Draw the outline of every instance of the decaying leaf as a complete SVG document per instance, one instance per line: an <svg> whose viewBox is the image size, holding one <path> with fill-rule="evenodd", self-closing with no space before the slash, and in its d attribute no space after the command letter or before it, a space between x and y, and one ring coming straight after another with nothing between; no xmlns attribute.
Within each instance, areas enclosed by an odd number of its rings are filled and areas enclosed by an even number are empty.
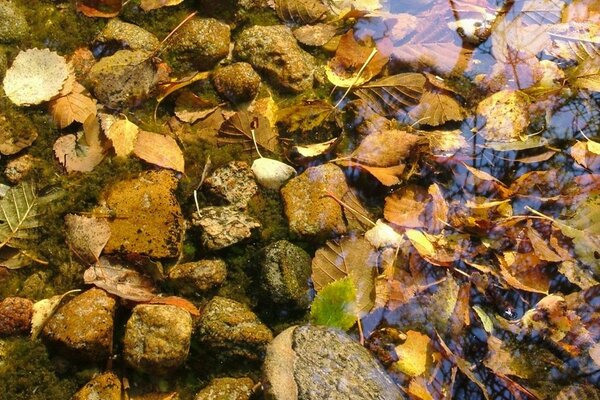
<svg viewBox="0 0 600 400"><path fill-rule="evenodd" d="M404 108L416 105L419 101L422 94L426 79L423 74L415 73L403 73L382 78L364 85L355 91L355 94L366 102L377 113L384 116L394 116Z"/></svg>
<svg viewBox="0 0 600 400"><path fill-rule="evenodd" d="M62 129L76 121L82 123L91 115L96 115L96 101L87 95L85 93L85 88L75 81L71 92L55 99L50 102L49 105L50 112L57 126Z"/></svg>
<svg viewBox="0 0 600 400"><path fill-rule="evenodd" d="M183 0L141 0L140 5L140 6L144 11L148 11L161 8L163 7L174 6L179 4L183 2Z"/></svg>
<svg viewBox="0 0 600 400"><path fill-rule="evenodd" d="M385 130L372 133L366 137L354 151L351 155L352 160L369 166L380 167L391 167L401 165L411 153L413 149L420 139L419 137L402 130Z"/></svg>
<svg viewBox="0 0 600 400"><path fill-rule="evenodd" d="M218 104L203 99L189 91L185 91L177 97L175 108L175 114L181 121L193 124L197 121L206 117L218 109Z"/></svg>
<svg viewBox="0 0 600 400"><path fill-rule="evenodd" d="M279 17L282 21L305 25L310 24L325 19L329 12L329 8L322 2L318 0L309 0L300 2L296 2L292 0L274 0L275 9Z"/></svg>
<svg viewBox="0 0 600 400"><path fill-rule="evenodd" d="M503 90L492 95L480 102L477 108L477 113L485 118L486 122L483 130L479 132L487 141L500 142L504 142L519 141L529 125L529 115L528 111L529 99L524 93L519 91Z"/></svg>
<svg viewBox="0 0 600 400"><path fill-rule="evenodd" d="M78 11L89 17L94 17L111 18L117 16L120 12L123 5L123 0L77 0L76 5Z"/></svg>
<svg viewBox="0 0 600 400"><path fill-rule="evenodd" d="M160 167L172 169L179 172L184 172L185 162L183 154L176 141L172 137L151 132L139 130L133 151L135 155L146 162L160 166Z"/></svg>
<svg viewBox="0 0 600 400"><path fill-rule="evenodd" d="M303 145L320 141L327 141L337 136L341 129L341 123L339 111L330 104L326 102L317 100L303 103L277 110L277 126L281 132L285 132L284 137L294 137L297 144Z"/></svg>
<svg viewBox="0 0 600 400"><path fill-rule="evenodd" d="M76 135L71 134L59 137L54 144L53 148L54 154L57 159L63 166L67 172L88 172L93 170L105 157L105 151L99 139L99 124L95 115L90 115L84 123L84 132Z"/></svg>
<svg viewBox="0 0 600 400"><path fill-rule="evenodd" d="M85 216L72 214L65 215L66 234L68 243L72 251L85 262L92 263L97 262L99 257L111 234L110 225L106 219Z"/></svg>
<svg viewBox="0 0 600 400"><path fill-rule="evenodd" d="M194 304L187 300L183 298L176 296L156 296L147 302L150 304L157 304L172 305L180 308L188 312L195 317L200 317L200 312Z"/></svg>
<svg viewBox="0 0 600 400"><path fill-rule="evenodd" d="M156 291L152 280L133 269L112 261L105 257L100 257L98 263L88 268L84 273L83 277L86 284L92 284L110 293L125 299L132 300L138 302L147 302L152 300L156 295Z"/></svg>
<svg viewBox="0 0 600 400"><path fill-rule="evenodd" d="M384 215L387 220L396 225L411 228L419 228L424 227L424 221L422 217L424 213L429 196L425 189L414 185L410 185L402 188L391 195L386 197L384 211Z"/></svg>
<svg viewBox="0 0 600 400"><path fill-rule="evenodd" d="M462 121L465 115L465 111L456 99L445 93L426 90L421 96L419 104L410 111L409 115L413 120L417 121L421 124L431 126L437 126L442 125L449 121Z"/></svg>
<svg viewBox="0 0 600 400"><path fill-rule="evenodd" d="M331 282L322 287L312 303L310 315L311 322L318 325L322 325L340 329L347 330L353 326L357 319L356 301L357 297L356 289L353 280L349 277L345 277Z"/></svg>
<svg viewBox="0 0 600 400"><path fill-rule="evenodd" d="M514 288L530 292L547 294L550 287L550 279L544 272L543 268L544 264L534 253L528 253L507 252L497 257L500 265L500 274L506 283Z"/></svg>
<svg viewBox="0 0 600 400"><path fill-rule="evenodd" d="M382 184L386 186L393 186L401 183L401 177L405 170L405 166L404 164L388 167L375 167L347 160L340 160L335 162L341 166L363 170L370 174Z"/></svg>
<svg viewBox="0 0 600 400"><path fill-rule="evenodd" d="M251 114L241 111L235 114L224 122L219 129L219 145L230 143L239 143L243 144L245 149L249 150L254 147L253 142L254 135L257 145L273 153L277 153L278 149L278 139L277 132L272 129L267 119L260 115Z"/></svg>
<svg viewBox="0 0 600 400"><path fill-rule="evenodd" d="M599 92L600 90L600 55L595 55L595 56L586 58L585 60L575 67L569 70L565 73L570 83L573 87Z"/></svg>
<svg viewBox="0 0 600 400"><path fill-rule="evenodd" d="M392 227L381 220L377 220L375 226L369 230L365 232L364 236L367 241L376 248L393 247L395 248L401 245L404 241L402 235L395 231Z"/></svg>
<svg viewBox="0 0 600 400"><path fill-rule="evenodd" d="M295 37L300 43L309 46L314 46L316 47L325 45L328 42L336 35L337 29L334 25L321 23L317 23L319 24L302 26L292 31Z"/></svg>
<svg viewBox="0 0 600 400"><path fill-rule="evenodd" d="M33 304L33 313L31 323L31 339L34 340L39 336L46 323L55 312L61 304L64 298L69 295L81 291L78 289L65 292L61 295L57 295L50 298L44 299Z"/></svg>
<svg viewBox="0 0 600 400"><path fill-rule="evenodd" d="M421 375L425 373L432 363L432 344L431 340L428 336L417 331L410 330L406 332L406 341L394 348L399 360L393 366L393 368L409 376L413 377Z"/></svg>
<svg viewBox="0 0 600 400"><path fill-rule="evenodd" d="M127 119L122 119L116 121L110 125L109 129L105 133L106 137L111 140L115 152L118 157L127 157L134 149L140 129L137 125L131 122Z"/></svg>
<svg viewBox="0 0 600 400"><path fill-rule="evenodd" d="M410 240L411 243L419 253L422 257L431 258L435 257L436 251L434 245L424 233L418 230L412 229L407 229L405 232L406 237Z"/></svg>

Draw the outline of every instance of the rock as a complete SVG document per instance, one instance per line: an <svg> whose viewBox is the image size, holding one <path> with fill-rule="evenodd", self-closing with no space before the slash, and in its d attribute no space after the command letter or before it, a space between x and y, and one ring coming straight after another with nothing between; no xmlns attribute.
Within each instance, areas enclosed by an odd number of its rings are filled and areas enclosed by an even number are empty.
<svg viewBox="0 0 600 400"><path fill-rule="evenodd" d="M247 377L241 378L226 378L214 378L206 387L196 394L194 400L249 400L253 392L254 383L252 379Z"/></svg>
<svg viewBox="0 0 600 400"><path fill-rule="evenodd" d="M269 328L263 324L253 312L245 305L236 301L215 295L209 302L202 311L198 324L198 337L200 341L219 354L225 357L232 356L244 357L253 360L260 360L264 355L264 350L273 337Z"/></svg>
<svg viewBox="0 0 600 400"><path fill-rule="evenodd" d="M256 193L258 189L254 176L248 164L242 161L232 161L226 165L215 170L210 177L207 178L204 183L209 193L224 201L229 204L244 210L250 200Z"/></svg>
<svg viewBox="0 0 600 400"><path fill-rule="evenodd" d="M165 170L153 172L145 172L136 178L119 182L113 185L106 196L106 206L119 217L109 221L111 228L111 236L104 249L104 253L124 252L145 255L155 258L175 257L180 253L183 232L184 222L180 206L173 192L177 185L177 181L172 173Z"/></svg>
<svg viewBox="0 0 600 400"><path fill-rule="evenodd" d="M0 4L0 43L11 43L19 41L27 35L28 31L28 23L22 10L17 7L12 1L2 1Z"/></svg>
<svg viewBox="0 0 600 400"><path fill-rule="evenodd" d="M235 104L252 100L257 94L260 86L261 80L260 76L256 73L250 64L243 62L239 62L219 69L213 73L212 78L213 84L217 92L223 97Z"/></svg>
<svg viewBox="0 0 600 400"><path fill-rule="evenodd" d="M291 178L296 175L296 170L291 166L280 161L264 157L257 158L259 159L254 160L251 168L257 183L263 187L272 190L279 190L281 186Z"/></svg>
<svg viewBox="0 0 600 400"><path fill-rule="evenodd" d="M125 361L134 368L147 373L166 373L175 369L184 363L188 355L193 327L191 315L186 311L178 307L170 305L144 304L139 304L133 310L132 314L127 323L125 332L123 353Z"/></svg>
<svg viewBox="0 0 600 400"><path fill-rule="evenodd" d="M0 48L0 79L3 79L5 75L6 71L8 67L8 60L6 52L3 48ZM1 93L3 93L3 91L0 92Z"/></svg>
<svg viewBox="0 0 600 400"><path fill-rule="evenodd" d="M218 61L224 58L229 54L230 38L230 30L229 26L213 18L204 18L194 17L184 24L173 37L170 41L171 44L168 50L171 55L179 60L187 61L200 70L208 70L215 66Z"/></svg>
<svg viewBox="0 0 600 400"><path fill-rule="evenodd" d="M313 72L316 67L316 62L314 58L299 47L290 29L282 25L275 26L254 26L243 31L239 36L233 53L237 59L249 62L253 67L267 76L273 84L278 86L283 90L295 93L300 93L313 87Z"/></svg>
<svg viewBox="0 0 600 400"><path fill-rule="evenodd" d="M122 48L126 48L130 50L145 50L151 52L156 50L160 46L160 42L157 37L144 29L136 25L124 22L117 18L114 18L109 20L105 27L95 41L95 43L105 46L112 46L116 44Z"/></svg>
<svg viewBox="0 0 600 400"><path fill-rule="evenodd" d="M116 308L116 300L100 289L93 288L77 296L61 307L48 321L42 331L43 337L60 351L79 358L92 361L98 361L106 359L111 354L113 338L113 320Z"/></svg>
<svg viewBox="0 0 600 400"><path fill-rule="evenodd" d="M31 326L31 320L33 313L33 304L29 299L18 297L7 297L0 302L0 336L9 335L13 335L25 333L29 333Z"/></svg>
<svg viewBox="0 0 600 400"><path fill-rule="evenodd" d="M260 222L240 211L235 206L225 206L219 207L215 206L200 208L200 214L194 212L192 223L194 226L198 226L202 229L201 238L202 245L209 250L219 250L237 243L251 236L253 229L262 227Z"/></svg>
<svg viewBox="0 0 600 400"><path fill-rule="evenodd" d="M342 207L332 198L327 195L332 194L341 199L348 190L349 190L342 169L329 163L309 168L298 176L290 180L281 190L285 213L288 219L291 233L302 236L315 237L321 239L344 234L347 230L343 217Z"/></svg>
<svg viewBox="0 0 600 400"><path fill-rule="evenodd" d="M139 105L141 101L149 97L155 89L158 82L157 70L152 61L151 53L140 50L120 50L110 56L103 58L91 67L88 78L94 95L102 104L115 109Z"/></svg>
<svg viewBox="0 0 600 400"><path fill-rule="evenodd" d="M284 305L292 305L298 308L307 308L310 302L310 298L308 281L311 274L311 257L301 248L284 239L271 244L264 249L261 264L261 287L268 295L268 299L274 303Z"/></svg>
<svg viewBox="0 0 600 400"><path fill-rule="evenodd" d="M199 292L205 292L219 286L225 281L227 273L226 265L224 261L219 259L207 259L187 263L179 264L169 270L168 279L181 295L192 295Z"/></svg>
<svg viewBox="0 0 600 400"><path fill-rule="evenodd" d="M341 331L324 327L307 325L290 327L277 336L268 347L263 369L263 385L265 389L265 398L277 400L310 400L333 399L374 400L397 400L405 397L383 368L365 348Z"/></svg>
<svg viewBox="0 0 600 400"><path fill-rule="evenodd" d="M72 396L70 400L94 400L98 399L107 400L122 400L122 383L118 376L112 372L106 372L95 377L91 380Z"/></svg>
<svg viewBox="0 0 600 400"><path fill-rule="evenodd" d="M11 113L0 111L0 154L7 155L15 154L28 147L34 142L38 135L37 131L31 120L19 111L13 109L9 111Z"/></svg>
<svg viewBox="0 0 600 400"><path fill-rule="evenodd" d="M18 183L24 179L34 167L39 160L28 154L25 154L9 161L6 165L4 171L4 175L9 182L13 184Z"/></svg>

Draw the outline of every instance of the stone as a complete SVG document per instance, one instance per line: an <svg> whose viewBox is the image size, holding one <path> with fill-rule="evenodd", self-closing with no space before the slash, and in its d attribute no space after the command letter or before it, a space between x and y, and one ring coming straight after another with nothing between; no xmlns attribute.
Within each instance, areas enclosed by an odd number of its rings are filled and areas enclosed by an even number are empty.
<svg viewBox="0 0 600 400"><path fill-rule="evenodd" d="M253 360L259 360L263 358L266 346L273 338L272 333L247 306L236 301L215 295L209 302L203 310L197 326L198 327L198 340L214 351L220 356L227 357L234 356L246 358Z"/></svg>
<svg viewBox="0 0 600 400"><path fill-rule="evenodd" d="M33 303L29 299L18 297L8 297L0 301L0 336L21 334L28 333L31 327L31 321L33 313Z"/></svg>
<svg viewBox="0 0 600 400"><path fill-rule="evenodd" d="M95 44L99 44L105 46L113 46L115 43L124 48L131 50L145 50L151 52L156 50L160 46L160 42L156 36L142 28L136 25L124 22L117 18L110 19L100 34L96 37Z"/></svg>
<svg viewBox="0 0 600 400"><path fill-rule="evenodd" d="M105 372L95 377L91 380L72 396L70 400L91 400L95 399L110 400L122 400L122 383L118 376L112 372Z"/></svg>
<svg viewBox="0 0 600 400"><path fill-rule="evenodd" d="M254 26L243 31L239 36L234 49L234 56L239 60L248 62L257 70L267 76L271 83L288 92L299 93L312 88L313 82L313 74L317 64L315 59L311 55L300 48L290 29L282 24L273 26Z"/></svg>
<svg viewBox="0 0 600 400"><path fill-rule="evenodd" d="M111 236L104 249L105 253L123 252L144 255L156 258L176 257L180 253L183 234L184 221L181 208L174 194L174 190L177 186L177 181L172 172L164 170L141 173L139 177L119 182L113 185L105 196L107 207L118 217L109 221L111 229Z"/></svg>
<svg viewBox="0 0 600 400"><path fill-rule="evenodd" d="M28 24L23 11L11 1L2 1L0 4L0 43L11 43L20 41L28 34Z"/></svg>
<svg viewBox="0 0 600 400"><path fill-rule="evenodd" d="M261 79L257 72L254 70L250 64L243 62L239 62L221 68L215 71L212 76L212 82L217 92L223 97L235 104L250 101L256 96L260 87Z"/></svg>
<svg viewBox="0 0 600 400"><path fill-rule="evenodd" d="M59 308L55 314L51 317L43 328L42 335L49 343L65 354L89 361L98 361L106 359L112 352L114 316L116 308L116 300L101 289L92 288L74 298Z"/></svg>
<svg viewBox="0 0 600 400"><path fill-rule="evenodd" d="M7 180L12 184L16 184L22 181L31 171L39 160L28 154L26 154L8 161L4 170L4 175Z"/></svg>
<svg viewBox="0 0 600 400"><path fill-rule="evenodd" d="M272 303L283 305L291 305L297 308L306 308L310 303L310 290L308 282L311 274L311 256L301 248L286 240L281 240L267 246L262 252L261 267L261 287L267 293L267 297Z"/></svg>
<svg viewBox="0 0 600 400"><path fill-rule="evenodd" d="M309 168L297 177L291 179L281 190L285 214L289 222L290 231L294 234L304 237L323 239L344 234L347 230L344 220L342 208L329 194L341 199L349 189L346 182L344 174L340 168L333 164L330 163Z"/></svg>
<svg viewBox="0 0 600 400"><path fill-rule="evenodd" d="M230 30L229 26L213 18L204 18L194 17L188 21L176 32L170 41L170 45L168 51L170 55L179 60L188 62L196 68L202 70L208 70L215 66L218 61L224 58L229 54L230 38Z"/></svg>
<svg viewBox="0 0 600 400"><path fill-rule="evenodd" d="M208 259L179 264L168 271L168 280L176 289L181 295L194 295L194 294L208 291L219 286L225 281L227 274L227 269L226 264L223 260L217 259Z"/></svg>
<svg viewBox="0 0 600 400"><path fill-rule="evenodd" d="M128 365L140 371L153 374L170 372L183 364L188 356L193 326L191 315L187 311L172 305L140 304L133 308L131 317L127 321L123 347L124 358Z"/></svg>
<svg viewBox="0 0 600 400"><path fill-rule="evenodd" d="M192 224L201 228L201 242L204 247L209 250L219 250L230 246L250 237L253 230L262 226L259 221L245 214L233 206L213 206L199 209L200 213L194 213L193 216Z"/></svg>
<svg viewBox="0 0 600 400"><path fill-rule="evenodd" d="M19 111L14 109L7 113L0 111L0 154L7 155L15 154L28 147L36 140L38 133L34 125L29 118Z"/></svg>
<svg viewBox="0 0 600 400"><path fill-rule="evenodd" d="M396 400L406 398L374 357L362 346L342 331L320 326L305 325L290 327L278 335L268 347L263 367L263 383L266 399L281 400L318 400L325 399L340 400L344 399L363 400Z"/></svg>
<svg viewBox="0 0 600 400"><path fill-rule="evenodd" d="M247 163L243 161L233 161L217 169L203 182L208 192L208 193L216 197L227 204L235 206L241 209L245 209L248 203L257 192L258 188L252 171Z"/></svg>
<svg viewBox="0 0 600 400"><path fill-rule="evenodd" d="M232 378L227 377L223 378L218 378L214 379L194 397L194 400L249 400L253 392L254 383L252 379L247 377L239 378Z"/></svg>
<svg viewBox="0 0 600 400"><path fill-rule="evenodd" d="M152 94L156 88L159 78L156 68L152 60L151 53L143 50L120 50L110 56L103 58L91 67L88 78L93 94L101 103L110 108L117 109L138 105Z"/></svg>

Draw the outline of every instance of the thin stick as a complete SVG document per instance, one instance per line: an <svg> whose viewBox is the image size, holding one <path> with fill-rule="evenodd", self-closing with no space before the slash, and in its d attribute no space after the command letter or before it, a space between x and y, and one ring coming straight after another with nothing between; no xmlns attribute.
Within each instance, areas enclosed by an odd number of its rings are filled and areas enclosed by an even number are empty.
<svg viewBox="0 0 600 400"><path fill-rule="evenodd" d="M376 54L378 51L376 47L375 46L367 59L359 71L351 85L348 87L346 91L342 97L336 104L333 108L337 108L346 97L349 93L352 88L353 88L365 69L370 62Z"/></svg>
<svg viewBox="0 0 600 400"><path fill-rule="evenodd" d="M253 140L254 146L260 158L264 158L263 157L260 152L258 147L255 135L255 130L253 129L251 129L252 138Z"/></svg>

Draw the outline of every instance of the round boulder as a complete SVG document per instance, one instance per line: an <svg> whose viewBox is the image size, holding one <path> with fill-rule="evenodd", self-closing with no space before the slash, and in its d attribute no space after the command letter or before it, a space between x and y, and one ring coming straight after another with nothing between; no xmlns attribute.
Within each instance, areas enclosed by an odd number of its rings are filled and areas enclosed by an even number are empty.
<svg viewBox="0 0 600 400"><path fill-rule="evenodd" d="M260 76L256 73L250 64L243 62L239 62L228 66L221 68L214 72L212 78L214 87L220 95L235 104L252 100L258 92L260 86L261 80Z"/></svg>
<svg viewBox="0 0 600 400"><path fill-rule="evenodd" d="M252 379L246 377L240 378L230 378L226 377L213 379L206 387L196 394L194 400L216 400L220 399L235 400L249 400L253 392L254 383Z"/></svg>
<svg viewBox="0 0 600 400"><path fill-rule="evenodd" d="M24 14L12 1L2 1L0 4L0 43L10 43L19 41L25 37L28 31L28 24Z"/></svg>
<svg viewBox="0 0 600 400"><path fill-rule="evenodd" d="M333 399L373 400L396 400L405 398L397 385L392 381L383 368L368 351L342 331L318 326L307 325L290 327L277 336L268 347L263 369L263 384L267 399L282 400L310 400Z"/></svg>
<svg viewBox="0 0 600 400"><path fill-rule="evenodd" d="M196 68L203 70L211 69L220 60L226 57L229 53L230 37L230 30L229 26L213 18L202 18L194 17L184 24L170 40L169 54L176 58L188 62Z"/></svg>
<svg viewBox="0 0 600 400"><path fill-rule="evenodd" d="M0 302L0 336L5 335L11 335L29 332L31 325L31 320L33 313L33 304L29 299L18 297L7 297Z"/></svg>
<svg viewBox="0 0 600 400"><path fill-rule="evenodd" d="M166 373L179 367L187 358L189 350L193 325L191 315L186 311L178 307L170 305L140 304L135 307L126 325L126 330L124 338L124 358L127 363L134 368L147 373Z"/></svg>
<svg viewBox="0 0 600 400"><path fill-rule="evenodd" d="M160 46L160 42L156 36L142 28L136 25L124 22L117 18L112 18L95 40L95 44L105 46L110 46L116 44L131 50L138 50L155 51Z"/></svg>
<svg viewBox="0 0 600 400"><path fill-rule="evenodd" d="M118 376L112 372L105 372L93 378L76 393L72 396L70 400L89 400L93 399L112 400L122 400L122 383Z"/></svg>
<svg viewBox="0 0 600 400"><path fill-rule="evenodd" d="M181 295L192 295L199 292L205 292L221 285L225 280L227 273L226 263L222 260L218 259L206 259L177 265L170 270L168 274L168 278L171 283L178 291Z"/></svg>

